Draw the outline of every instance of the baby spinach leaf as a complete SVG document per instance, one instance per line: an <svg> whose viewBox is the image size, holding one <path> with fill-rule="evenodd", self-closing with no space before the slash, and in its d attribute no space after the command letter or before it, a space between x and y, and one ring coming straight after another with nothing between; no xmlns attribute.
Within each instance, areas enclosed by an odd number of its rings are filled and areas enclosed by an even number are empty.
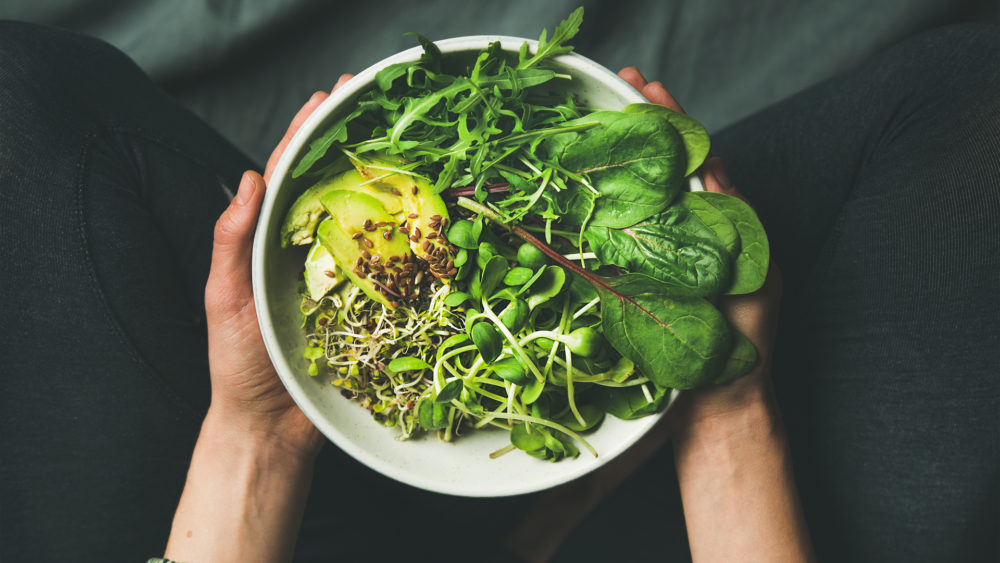
<svg viewBox="0 0 1000 563"><path fill-rule="evenodd" d="M692 174L703 162L709 153L710 149L710 139L703 125L695 119L684 113L678 112L664 106L646 103L639 103L626 106L622 111L626 113L645 113L658 116L666 120L675 128L682 138L687 154L687 165L685 176Z"/></svg>
<svg viewBox="0 0 1000 563"><path fill-rule="evenodd" d="M667 210L624 229L614 229L606 227L589 227L584 234L601 263L615 265L676 287L675 295L704 296L719 294L728 287L730 279L730 256L719 243L715 233L683 207L673 206Z"/></svg>
<svg viewBox="0 0 1000 563"><path fill-rule="evenodd" d="M724 317L710 302L700 298L670 298L647 294L628 297L616 292L605 284L597 289L601 298L602 325L604 337L623 355L633 360L643 374L662 387L688 389L712 380L719 373L728 357L731 345L731 331Z"/></svg>
<svg viewBox="0 0 1000 563"><path fill-rule="evenodd" d="M733 328L733 336L734 344L729 356L720 374L713 382L720 385L725 384L742 376L749 372L756 364L758 357L756 349L752 343L741 333Z"/></svg>
<svg viewBox="0 0 1000 563"><path fill-rule="evenodd" d="M731 284L726 292L728 294L741 294L752 293L761 287L765 281L769 263L769 246L765 231L753 209L740 199L720 193L708 192L695 192L694 195L701 198L724 214L734 225L740 235L740 253L735 262Z"/></svg>
<svg viewBox="0 0 1000 563"><path fill-rule="evenodd" d="M610 111L599 111L567 124L598 121L599 126L579 132L557 134L542 141L539 146L539 155L575 175L578 180L554 195L562 212L561 221L573 225L583 225L591 214L589 225L620 228L632 225L663 210L683 188L686 159L677 131L663 119L648 114L628 114ZM579 180L589 178L589 187Z"/></svg>
<svg viewBox="0 0 1000 563"><path fill-rule="evenodd" d="M720 244L726 249L733 261L738 257L740 249L740 239L738 231L732 221L716 207L712 205L705 199L696 193L686 192L681 194L675 205L688 210L689 213L698 219L708 228L713 231Z"/></svg>
<svg viewBox="0 0 1000 563"><path fill-rule="evenodd" d="M593 395L595 402L606 412L618 418L625 420L632 420L653 414L659 410L668 398L671 390L665 387L653 386L652 392L653 402L650 402L642 391L641 386L631 386L616 388L604 388L602 393Z"/></svg>

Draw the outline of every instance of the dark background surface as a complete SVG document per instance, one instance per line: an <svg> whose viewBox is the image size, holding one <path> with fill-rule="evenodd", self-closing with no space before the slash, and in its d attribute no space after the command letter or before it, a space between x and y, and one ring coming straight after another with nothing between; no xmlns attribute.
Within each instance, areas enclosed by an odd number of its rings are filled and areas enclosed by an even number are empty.
<svg viewBox="0 0 1000 563"><path fill-rule="evenodd" d="M149 75L258 162L265 160L297 108L316 90L330 89L341 73L356 72L393 53L416 44L403 33L414 30L434 39L477 34L499 34L536 38L542 26L550 29L581 2L587 9L581 34L572 42L581 53L614 70L636 64L650 80L661 80L689 112L714 132L805 87L852 67L900 39L929 28L969 20L1000 21L1000 0L752 0L655 1L513 0L486 2L447 0L348 2L329 0L5 0L0 6L0 19L19 19L73 29L105 39L131 56Z"/></svg>

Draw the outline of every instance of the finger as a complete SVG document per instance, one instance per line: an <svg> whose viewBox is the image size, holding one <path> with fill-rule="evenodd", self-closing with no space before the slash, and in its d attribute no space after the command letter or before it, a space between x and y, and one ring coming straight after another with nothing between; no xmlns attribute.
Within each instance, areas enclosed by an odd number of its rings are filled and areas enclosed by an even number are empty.
<svg viewBox="0 0 1000 563"><path fill-rule="evenodd" d="M745 198L733 184L721 159L715 156L710 156L705 160L700 169L702 181L705 187L706 191L722 193L746 200Z"/></svg>
<svg viewBox="0 0 1000 563"><path fill-rule="evenodd" d="M618 76L622 78L637 90L641 90L646 86L647 82L645 78L637 68L632 66L621 69L618 73Z"/></svg>
<svg viewBox="0 0 1000 563"><path fill-rule="evenodd" d="M319 106L330 95L322 91L316 91L294 116L290 125L284 136L270 156L266 164L264 176L265 181L269 181L274 168L282 154L294 135L305 121Z"/></svg>
<svg viewBox="0 0 1000 563"><path fill-rule="evenodd" d="M253 299L251 280L251 261L252 241L265 190L265 183L260 174L254 171L246 171L241 180L236 196L217 221L215 226L211 267L206 288L206 309L209 315L229 316L244 309L247 303Z"/></svg>
<svg viewBox="0 0 1000 563"><path fill-rule="evenodd" d="M666 90L660 81L655 81L645 85L640 91L652 103L665 106L676 111L684 113L683 109L673 96Z"/></svg>
<svg viewBox="0 0 1000 563"><path fill-rule="evenodd" d="M342 74L338 79L338 80L333 87L331 91L335 91L355 76L356 75L350 74Z"/></svg>

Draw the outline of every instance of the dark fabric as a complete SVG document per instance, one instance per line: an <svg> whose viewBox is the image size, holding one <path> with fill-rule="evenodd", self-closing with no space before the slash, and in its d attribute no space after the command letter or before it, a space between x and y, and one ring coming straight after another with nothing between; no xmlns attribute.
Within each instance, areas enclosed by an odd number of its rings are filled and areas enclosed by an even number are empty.
<svg viewBox="0 0 1000 563"><path fill-rule="evenodd" d="M995 26L967 26L928 33L897 47L854 72L809 90L716 136L715 149L762 215L787 282L775 375L812 534L824 559L832 561L989 561L997 558L998 490L997 365L1000 257L1000 34ZM162 551L208 393L201 292L207 275L212 225L249 159L154 87L125 56L96 41L36 26L0 22L0 452L0 561L141 560ZM302 561L423 559L471 560L474 546L488 551L527 499L471 500L424 493L385 479L329 447L321 455L297 557ZM687 559L669 451L656 455L566 542L557 561ZM457 542L453 558L440 549L443 541Z"/></svg>

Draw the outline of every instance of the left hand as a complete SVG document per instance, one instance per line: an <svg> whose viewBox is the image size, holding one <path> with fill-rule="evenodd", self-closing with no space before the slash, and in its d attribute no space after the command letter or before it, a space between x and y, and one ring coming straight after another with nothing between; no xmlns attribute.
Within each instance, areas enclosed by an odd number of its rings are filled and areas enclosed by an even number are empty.
<svg viewBox="0 0 1000 563"><path fill-rule="evenodd" d="M301 412L283 386L267 354L259 328L251 283L251 256L253 236L268 181L279 158L295 133L306 119L329 95L325 92L316 92L294 117L285 135L270 157L263 177L252 169L244 173L236 196L216 223L211 267L205 294L212 396L208 417L228 428L279 443L294 454L313 457L325 443L322 435ZM334 90L351 77L345 75L335 85Z"/></svg>

